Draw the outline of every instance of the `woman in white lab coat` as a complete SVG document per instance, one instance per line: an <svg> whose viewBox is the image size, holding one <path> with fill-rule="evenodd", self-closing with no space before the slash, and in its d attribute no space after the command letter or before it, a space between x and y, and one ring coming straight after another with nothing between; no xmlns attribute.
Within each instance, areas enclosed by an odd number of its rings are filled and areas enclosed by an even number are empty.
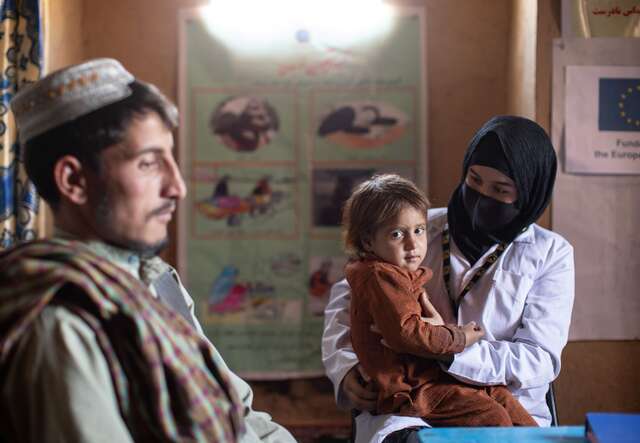
<svg viewBox="0 0 640 443"><path fill-rule="evenodd" d="M430 210L428 216L428 252L424 264L433 270L433 277L426 287L429 297L446 323L464 324L473 320L487 331L484 339L441 363L446 371L463 381L478 385L506 385L541 426L549 426L551 416L544 398L550 384L559 374L561 352L567 341L574 295L574 271L573 248L563 237L534 224L550 201L557 167L556 156L548 135L539 125L525 118L500 115L488 121L474 136L465 155L461 182L454 192L447 207ZM322 343L323 360L327 374L334 384L338 405L364 411L356 418L357 442L399 442L412 438L412 428L427 426L420 418L378 415L374 411L376 395L371 386L367 387L349 338L349 315L350 289L345 279L332 287L330 300L325 311L325 328Z"/></svg>

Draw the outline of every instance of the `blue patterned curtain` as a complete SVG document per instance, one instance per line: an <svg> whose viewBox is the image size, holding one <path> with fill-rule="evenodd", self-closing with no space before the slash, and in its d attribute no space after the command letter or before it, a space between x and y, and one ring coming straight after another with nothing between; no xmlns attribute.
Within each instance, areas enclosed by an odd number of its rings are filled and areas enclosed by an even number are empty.
<svg viewBox="0 0 640 443"><path fill-rule="evenodd" d="M16 242L32 239L37 236L37 217L39 206L39 199L31 182L27 179L21 159L13 117L9 109L9 102L14 95L27 84L40 78L42 64L41 27L40 11L38 0L0 0L1 15L0 32L0 46L2 50L2 57L0 61L0 85L2 97L0 108L0 249L6 249Z"/></svg>

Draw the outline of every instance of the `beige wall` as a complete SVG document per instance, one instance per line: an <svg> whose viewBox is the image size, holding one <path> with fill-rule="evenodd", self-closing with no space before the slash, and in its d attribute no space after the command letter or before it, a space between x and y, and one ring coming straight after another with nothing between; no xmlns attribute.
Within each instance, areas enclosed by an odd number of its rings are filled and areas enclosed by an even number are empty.
<svg viewBox="0 0 640 443"><path fill-rule="evenodd" d="M512 4L511 27L509 36L508 79L508 88L509 92L507 106L507 113L526 117L535 120L536 55L537 31L537 2L526 0L514 0Z"/></svg>
<svg viewBox="0 0 640 443"><path fill-rule="evenodd" d="M78 62L83 56L83 34L81 24L82 13L84 5L82 0L66 0L62 1L50 0L40 0L46 18L43 23L44 45L44 73L51 72L61 67ZM53 232L53 217L50 209L46 203L42 201L41 211L38 217L38 224L39 236L43 237L48 236Z"/></svg>
<svg viewBox="0 0 640 443"><path fill-rule="evenodd" d="M193 7L208 3L204 0L84 0L83 27L85 37L84 54L88 58L102 56L113 57L120 60L135 76L155 84L170 97L177 98L177 40L178 24L177 11L181 8Z"/></svg>
<svg viewBox="0 0 640 443"><path fill-rule="evenodd" d="M467 143L475 131L492 115L506 113L516 98L508 87L509 59L513 1L507 0L485 2L466 0L427 0L428 96L428 132L430 175L428 193L434 205L445 205L461 174L461 163ZM202 4L205 0L55 0L55 11L51 10L51 37L50 66L55 67L92 57L108 56L120 59L136 76L156 84L175 100L177 93L177 10ZM563 371L557 383L560 414L563 423L582 423L586 410L640 410L640 346L638 342L570 343L563 356ZM346 418L333 410L330 389L319 389L320 381L283 383L276 386L266 383L256 384L257 407L272 411L278 420L284 423L299 423L312 421L320 416L335 419ZM553 0L539 0L538 39L536 51L536 117L543 127L550 128L551 39L558 35L559 8ZM175 258L175 251L168 251L169 260ZM542 222L548 224L548 214ZM420 2L405 0L412 4Z"/></svg>
<svg viewBox="0 0 640 443"><path fill-rule="evenodd" d="M45 69L50 72L64 66L78 62L83 58L84 35L82 27L82 14L85 6L83 0L44 0L44 7L48 20L44 20L45 46Z"/></svg>
<svg viewBox="0 0 640 443"><path fill-rule="evenodd" d="M430 165L429 196L434 206L447 205L450 194L460 181L462 160L468 143L475 131L493 115L505 112L507 100L507 64L510 0L485 2L456 0L452 1L427 1L427 48L429 159Z"/></svg>

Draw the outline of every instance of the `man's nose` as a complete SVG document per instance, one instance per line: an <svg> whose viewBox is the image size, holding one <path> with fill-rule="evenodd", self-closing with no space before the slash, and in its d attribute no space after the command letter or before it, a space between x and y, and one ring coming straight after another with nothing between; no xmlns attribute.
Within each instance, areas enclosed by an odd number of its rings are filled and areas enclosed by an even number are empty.
<svg viewBox="0 0 640 443"><path fill-rule="evenodd" d="M177 200L183 199L186 195L186 186L179 168L175 160L171 159L167 164L164 189L165 196L170 198L179 199Z"/></svg>

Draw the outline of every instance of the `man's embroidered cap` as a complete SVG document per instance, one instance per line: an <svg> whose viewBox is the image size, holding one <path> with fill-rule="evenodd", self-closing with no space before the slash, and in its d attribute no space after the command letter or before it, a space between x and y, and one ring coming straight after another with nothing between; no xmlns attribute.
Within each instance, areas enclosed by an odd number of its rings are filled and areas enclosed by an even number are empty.
<svg viewBox="0 0 640 443"><path fill-rule="evenodd" d="M106 58L99 58L61 69L50 74L21 90L11 101L11 106L18 129L20 142L23 143L49 130L106 106L128 97L132 92L129 85L135 78L117 60Z"/></svg>

